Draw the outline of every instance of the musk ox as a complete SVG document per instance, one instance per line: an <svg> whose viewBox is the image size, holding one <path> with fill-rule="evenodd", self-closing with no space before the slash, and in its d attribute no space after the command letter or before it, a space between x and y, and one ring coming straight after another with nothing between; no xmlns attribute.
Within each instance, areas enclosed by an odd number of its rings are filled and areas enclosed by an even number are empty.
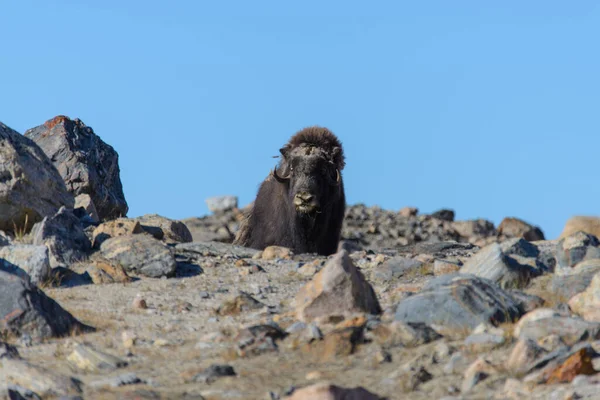
<svg viewBox="0 0 600 400"><path fill-rule="evenodd" d="M280 162L262 183L259 189L253 205L249 210L234 242L239 245L259 249L272 245L288 247L299 253L316 253L322 255L329 255L337 252L345 210L345 194L341 172L346 164L341 143L330 130L320 127L310 127L297 132L280 151Z"/></svg>

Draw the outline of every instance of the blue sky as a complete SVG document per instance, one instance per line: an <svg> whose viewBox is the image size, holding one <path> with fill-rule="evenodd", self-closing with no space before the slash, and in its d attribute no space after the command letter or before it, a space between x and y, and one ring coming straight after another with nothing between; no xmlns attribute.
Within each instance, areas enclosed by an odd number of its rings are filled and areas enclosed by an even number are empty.
<svg viewBox="0 0 600 400"><path fill-rule="evenodd" d="M458 219L487 218L498 224L504 216L517 216L540 226L551 239L559 234L567 218L576 214L600 215L598 174L600 81L600 7L596 2L530 1L487 2L471 1L386 2L319 1L288 2L112 1L21 1L5 2L0 9L0 120L21 133L59 114L81 119L119 152L122 182L132 217L152 212L176 219L207 214L205 197L227 194L239 195L241 206L253 200L259 184L277 160L271 158L293 133L308 125L329 126L343 141L348 162L344 174L348 201L396 210L409 205L428 213L441 208L454 208Z"/></svg>

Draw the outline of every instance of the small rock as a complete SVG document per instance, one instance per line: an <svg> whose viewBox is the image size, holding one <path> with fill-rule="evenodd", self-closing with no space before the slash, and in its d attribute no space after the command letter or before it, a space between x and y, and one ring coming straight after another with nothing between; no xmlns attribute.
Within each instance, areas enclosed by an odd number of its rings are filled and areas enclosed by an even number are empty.
<svg viewBox="0 0 600 400"><path fill-rule="evenodd" d="M549 384L571 382L577 375L593 375L597 373L594 368L592 362L592 358L595 354L589 351L590 349L587 347L579 350L564 361L565 362L552 371L546 383Z"/></svg>
<svg viewBox="0 0 600 400"><path fill-rule="evenodd" d="M543 338L553 335L559 337L562 341L568 345L572 345L584 339L596 339L600 338L600 323L590 322L578 318L558 316L536 319L529 319L519 323L514 331L513 335L519 339L527 338L538 341Z"/></svg>
<svg viewBox="0 0 600 400"><path fill-rule="evenodd" d="M193 241L192 236L187 226L183 223L179 221L175 221L165 217L155 214L147 214L140 217L136 217L135 220L139 222L142 230L152 235L155 239L164 241L168 244L183 243L188 243Z"/></svg>
<svg viewBox="0 0 600 400"><path fill-rule="evenodd" d="M418 208L414 207L403 207L398 213L400 216L408 218L409 217L413 217L417 215L418 213Z"/></svg>
<svg viewBox="0 0 600 400"><path fill-rule="evenodd" d="M105 371L110 371L127 366L128 363L116 357L97 350L87 345L79 344L75 346L73 351L67 358L70 364L79 369L92 372Z"/></svg>
<svg viewBox="0 0 600 400"><path fill-rule="evenodd" d="M331 258L320 272L300 290L296 297L296 312L300 321L310 321L319 317L331 315L349 315L362 312L374 314L381 314L381 308L373 289L358 269L354 266L346 251L342 250Z"/></svg>
<svg viewBox="0 0 600 400"><path fill-rule="evenodd" d="M282 330L277 326L273 325L256 325L244 329L239 332L233 340L237 343L238 355L241 357L255 356L266 352L277 351L278 349L276 342L286 337L287 333Z"/></svg>
<svg viewBox="0 0 600 400"><path fill-rule="evenodd" d="M146 301L138 294L134 299L132 303L132 307L135 309L147 309L148 307Z"/></svg>
<svg viewBox="0 0 600 400"><path fill-rule="evenodd" d="M502 220L498 228L498 234L507 237L512 237L523 238L528 241L536 241L545 240L544 235L540 228L532 225L520 219L512 217L507 217Z"/></svg>
<svg viewBox="0 0 600 400"><path fill-rule="evenodd" d="M455 273L459 271L461 267L461 265L457 263L445 260L441 260L435 259L433 269L434 276L438 276Z"/></svg>
<svg viewBox="0 0 600 400"><path fill-rule="evenodd" d="M21 244L0 247L0 270L2 270L17 275L25 279L29 277L34 285L40 285L47 282L50 278L51 266L50 268L48 248L45 246Z"/></svg>
<svg viewBox="0 0 600 400"><path fill-rule="evenodd" d="M373 393L372 393L361 387L355 388L344 388L325 382L323 383L319 383L306 387L300 389L294 390L292 394L284 399L289 400L383 400L382 398Z"/></svg>
<svg viewBox="0 0 600 400"><path fill-rule="evenodd" d="M283 259L290 259L293 255L292 251L288 248L279 246L268 246L263 250L262 255L262 259L266 260Z"/></svg>
<svg viewBox="0 0 600 400"><path fill-rule="evenodd" d="M151 278L168 277L174 276L176 269L176 262L172 249L150 236L146 235L132 235L128 236L121 236L108 239L102 243L100 250L102 256L108 260L118 262L127 272L135 272Z"/></svg>
<svg viewBox="0 0 600 400"><path fill-rule="evenodd" d="M237 375L233 367L229 365L223 365L213 364L201 372L197 374L193 377L191 381L206 384L210 384L222 377L231 376L235 376Z"/></svg>
<svg viewBox="0 0 600 400"><path fill-rule="evenodd" d="M90 221L96 222L96 223L100 221L98 213L92 199L89 194L83 193L75 196L74 214L81 218L78 214L81 214L80 209L92 220Z"/></svg>
<svg viewBox="0 0 600 400"><path fill-rule="evenodd" d="M108 221L101 224L95 228L92 234L93 240L92 240L94 248L99 248L104 241L111 238L136 234L140 234L144 232L140 223L136 220L124 218L119 218L117 219Z"/></svg>
<svg viewBox="0 0 600 400"><path fill-rule="evenodd" d="M565 238L573 235L580 231L596 237L600 237L600 217L592 216L574 216L568 219L560 235L560 238Z"/></svg>
<svg viewBox="0 0 600 400"><path fill-rule="evenodd" d="M492 243L478 252L473 257L469 259L461 269L461 274L471 274L489 279L504 288L523 288L529 283L530 279L538 273L529 266L520 264L515 259L504 254L500 245L496 243Z"/></svg>
<svg viewBox="0 0 600 400"><path fill-rule="evenodd" d="M19 359L20 357L16 347L15 347L3 342L0 342L0 359L7 358L15 359Z"/></svg>
<svg viewBox="0 0 600 400"><path fill-rule="evenodd" d="M114 388L122 386L144 383L144 381L138 377L135 373L127 373L117 376L91 382L90 385L91 387L96 388L110 387Z"/></svg>
<svg viewBox="0 0 600 400"><path fill-rule="evenodd" d="M87 253L91 250L91 243L82 228L79 219L69 210L62 206L57 213L51 217L47 216L40 222L34 225L31 232L34 245L43 245L48 246L50 266L53 268L60 266L66 267L87 257Z"/></svg>
<svg viewBox="0 0 600 400"><path fill-rule="evenodd" d="M393 257L376 268L372 274L372 279L381 282L391 282L396 281L400 278L408 275L413 276L426 275L424 267L423 269L424 264L417 260L404 257Z"/></svg>
<svg viewBox="0 0 600 400"><path fill-rule="evenodd" d="M426 370L423 366L419 366L412 369L404 373L399 376L402 389L406 392L411 392L417 390L421 384L429 381L433 379L433 375Z"/></svg>
<svg viewBox="0 0 600 400"><path fill-rule="evenodd" d="M122 337L123 345L126 349L130 349L134 346L137 339L137 335L133 332L129 331L123 331L121 337Z"/></svg>
<svg viewBox="0 0 600 400"><path fill-rule="evenodd" d="M441 209L431 214L431 217L434 218L439 219L444 221L453 222L455 217L455 213L453 210L447 209Z"/></svg>
<svg viewBox="0 0 600 400"><path fill-rule="evenodd" d="M565 237L558 242L556 250L556 273L560 274L568 270L582 261L587 260L600 258L600 243L597 237L583 232L577 232L569 236Z"/></svg>
<svg viewBox="0 0 600 400"><path fill-rule="evenodd" d="M223 316L226 315L238 315L243 312L247 312L253 310L261 309L266 306L245 292L240 291L240 294L233 298L226 301L221 305L217 308L216 313Z"/></svg>
<svg viewBox="0 0 600 400"><path fill-rule="evenodd" d="M527 372L536 359L538 359L547 352L533 340L525 338L518 341L514 347L506 363L506 367L509 371L517 376L519 376Z"/></svg>
<svg viewBox="0 0 600 400"><path fill-rule="evenodd" d="M498 373L497 369L492 363L487 360L483 358L479 358L473 363L468 367L464 374L464 377L461 389L461 393L466 393L470 391L473 387L490 376Z"/></svg>
<svg viewBox="0 0 600 400"><path fill-rule="evenodd" d="M444 373L449 374L457 374L466 369L468 365L468 360L461 352L457 352L452 354L449 360L443 368Z"/></svg>
<svg viewBox="0 0 600 400"><path fill-rule="evenodd" d="M235 196L219 196L206 199L206 203L208 208L212 213L217 212L226 211L238 208L238 198Z"/></svg>
<svg viewBox="0 0 600 400"><path fill-rule="evenodd" d="M91 277L93 284L127 283L134 281L127 273L123 267L117 262L106 260L91 260L84 262L84 270Z"/></svg>
<svg viewBox="0 0 600 400"><path fill-rule="evenodd" d="M17 359L3 358L1 363L0 374L0 382L10 382L11 384L20 386L29 390L44 398L64 396L81 393L81 383L77 380L71 377L61 375L51 370L46 369L33 365L26 361Z"/></svg>
<svg viewBox="0 0 600 400"><path fill-rule="evenodd" d="M387 347L403 346L412 347L422 345L443 337L424 323L408 323L400 321L393 321L388 324L379 324L372 332L376 342L381 345Z"/></svg>
<svg viewBox="0 0 600 400"><path fill-rule="evenodd" d="M506 341L503 335L494 334L488 333L473 333L465 339L464 344L470 351L475 352L482 352L489 351L495 348L502 346Z"/></svg>
<svg viewBox="0 0 600 400"><path fill-rule="evenodd" d="M576 313L582 316L586 320L591 321L600 322L600 273L596 273L590 284L585 291L573 297L568 303L571 309Z"/></svg>

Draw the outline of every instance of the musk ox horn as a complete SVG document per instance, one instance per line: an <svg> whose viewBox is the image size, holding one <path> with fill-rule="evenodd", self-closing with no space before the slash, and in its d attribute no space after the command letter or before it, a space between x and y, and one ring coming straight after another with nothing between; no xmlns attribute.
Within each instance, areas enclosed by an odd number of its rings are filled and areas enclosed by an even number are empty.
<svg viewBox="0 0 600 400"><path fill-rule="evenodd" d="M281 183L285 183L285 182L289 181L290 177L280 177L277 173L277 168L275 167L272 172L273 175L276 180Z"/></svg>

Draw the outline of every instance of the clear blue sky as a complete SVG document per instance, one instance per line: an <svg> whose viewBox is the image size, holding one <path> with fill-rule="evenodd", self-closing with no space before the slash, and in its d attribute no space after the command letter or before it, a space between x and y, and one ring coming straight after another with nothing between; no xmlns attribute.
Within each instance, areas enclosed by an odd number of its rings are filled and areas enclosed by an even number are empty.
<svg viewBox="0 0 600 400"><path fill-rule="evenodd" d="M238 195L242 206L253 200L259 184L277 160L271 158L294 132L315 123L331 128L343 141L348 161L344 174L348 201L397 209L410 205L428 213L443 207L455 209L458 219L487 218L498 224L504 216L517 216L540 226L549 238L558 235L567 218L575 214L600 215L599 153L600 149L600 7L597 2L531 1L486 2L476 1L413 1L407 2L311 1L293 2L273 1L204 2L200 1L18 1L5 1L0 8L0 120L21 133L59 114L81 119L119 152L122 182L132 217L152 212L176 219L207 214L205 198L225 194Z"/></svg>

